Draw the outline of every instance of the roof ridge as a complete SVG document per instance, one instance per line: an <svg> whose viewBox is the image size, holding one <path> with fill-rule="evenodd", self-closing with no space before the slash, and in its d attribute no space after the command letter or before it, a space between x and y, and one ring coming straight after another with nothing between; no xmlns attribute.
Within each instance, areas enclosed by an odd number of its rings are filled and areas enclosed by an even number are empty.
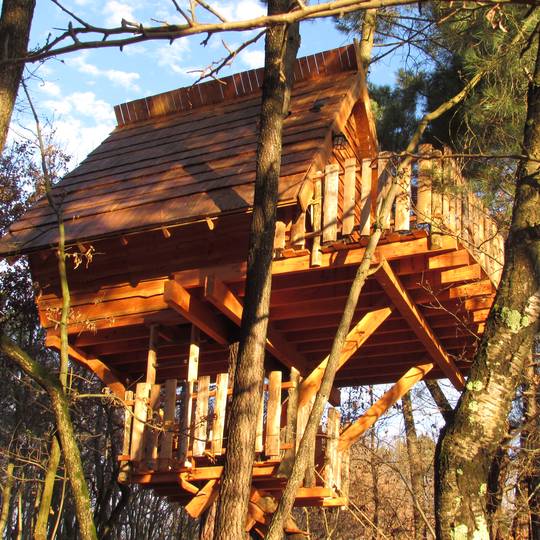
<svg viewBox="0 0 540 540"><path fill-rule="evenodd" d="M262 85L264 68L242 72L217 80L213 80L177 89L116 105L114 109L118 127L130 125L146 120L175 113L188 111L205 106L220 103L257 92ZM342 72L357 70L356 56L353 43L342 47L313 54L297 59L294 74L295 82L305 81L326 75Z"/></svg>

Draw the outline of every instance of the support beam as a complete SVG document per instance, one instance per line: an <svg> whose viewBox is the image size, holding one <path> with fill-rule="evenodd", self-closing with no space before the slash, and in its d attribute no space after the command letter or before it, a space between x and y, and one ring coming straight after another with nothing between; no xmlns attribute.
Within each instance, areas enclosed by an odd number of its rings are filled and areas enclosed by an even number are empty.
<svg viewBox="0 0 540 540"><path fill-rule="evenodd" d="M157 349L158 325L152 324L150 327L149 338L149 342L147 360L146 382L152 385L154 385L156 381L157 361Z"/></svg>
<svg viewBox="0 0 540 540"><path fill-rule="evenodd" d="M110 368L103 362L97 358L93 358L89 356L81 350L68 344L68 353L71 358L93 372L104 384L110 388L114 395L124 400L126 388L121 380L120 375ZM48 335L46 339L46 346L53 348L60 351L61 341L58 336Z"/></svg>
<svg viewBox="0 0 540 540"><path fill-rule="evenodd" d="M377 265L383 260L391 260L400 259L424 253L435 255L439 252L444 252L457 249L458 244L454 238L448 237L441 238L443 243L440 249L430 249L427 233L422 237L400 242L394 242L379 245L372 259L372 265ZM248 265L244 262L225 264L198 269L181 271L174 274L174 278L185 287L204 287L205 276L218 275L223 282L240 282L245 279ZM353 265L358 265L362 261L365 251L365 247L346 247L348 248L321 254L319 268L338 268ZM272 275L278 275L299 272L306 272L311 269L310 254L272 261Z"/></svg>
<svg viewBox="0 0 540 540"><path fill-rule="evenodd" d="M164 286L163 297L168 306L177 312L221 345L228 345L230 341L228 326L208 308L202 301L195 297L177 282L173 280L169 280Z"/></svg>
<svg viewBox="0 0 540 540"><path fill-rule="evenodd" d="M186 512L193 518L198 518L213 502L216 498L218 493L219 483L219 479L212 479L205 484L185 507Z"/></svg>
<svg viewBox="0 0 540 540"><path fill-rule="evenodd" d="M432 359L438 364L440 368L458 390L464 389L464 378L452 359L448 355L433 332L428 323L387 261L383 261L374 275L381 286L402 316L406 320L413 331L424 346Z"/></svg>
<svg viewBox="0 0 540 540"><path fill-rule="evenodd" d="M240 300L236 296L222 281L211 275L206 278L204 286L204 297L236 325L240 327L243 311L243 306ZM266 349L286 366L289 368L296 368L302 373L306 368L306 360L296 349L280 332L273 328L269 321L267 333Z"/></svg>
<svg viewBox="0 0 540 540"><path fill-rule="evenodd" d="M423 379L428 372L434 367L433 362L412 367L406 372L397 382L358 419L344 430L341 434L338 446L338 452L344 452L366 432L379 418L419 381Z"/></svg>
<svg viewBox="0 0 540 540"><path fill-rule="evenodd" d="M352 328L348 334L340 356L338 370L347 362L390 315L393 311L393 307L385 306L375 309L368 313ZM299 406L306 405L319 389L328 362L329 356L326 356L323 360L302 383L300 387Z"/></svg>

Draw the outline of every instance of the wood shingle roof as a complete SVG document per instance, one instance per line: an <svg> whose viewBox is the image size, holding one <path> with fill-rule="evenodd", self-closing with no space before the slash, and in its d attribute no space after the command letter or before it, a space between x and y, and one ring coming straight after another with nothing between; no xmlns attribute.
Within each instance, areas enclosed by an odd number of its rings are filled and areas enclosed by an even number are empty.
<svg viewBox="0 0 540 540"><path fill-rule="evenodd" d="M189 222L223 214L247 211L252 204L262 70L252 70L217 81L213 81L120 105L115 108L118 126L83 162L54 187L53 195L62 208L68 242L86 241ZM298 59L289 116L285 120L279 198L281 205L293 204L306 177L321 165L334 129L346 120L358 100L366 97L363 78L358 75L353 45ZM52 246L57 242L56 216L43 198L30 211L11 227L8 233L0 242L0 254L6 255L34 251Z"/></svg>

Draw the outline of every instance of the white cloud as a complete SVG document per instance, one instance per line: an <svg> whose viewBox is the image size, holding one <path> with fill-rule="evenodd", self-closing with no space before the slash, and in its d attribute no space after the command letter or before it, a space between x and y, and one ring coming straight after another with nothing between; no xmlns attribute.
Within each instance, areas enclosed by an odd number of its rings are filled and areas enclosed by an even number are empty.
<svg viewBox="0 0 540 540"><path fill-rule="evenodd" d="M140 87L134 82L140 79L140 75L135 72L129 72L113 69L101 69L95 65L88 62L87 61L88 54L83 53L76 57L66 60L66 63L76 68L79 72L90 75L94 77L105 77L115 85L133 91L140 91Z"/></svg>
<svg viewBox="0 0 540 540"><path fill-rule="evenodd" d="M156 52L158 65L179 74L183 75L194 76L186 71L197 68L192 68L182 65L190 48L189 42L185 39L180 39L175 41L170 45L163 45L158 48Z"/></svg>
<svg viewBox="0 0 540 540"><path fill-rule="evenodd" d="M244 49L239 55L240 60L251 69L261 68L264 64L264 51L259 50Z"/></svg>
<svg viewBox="0 0 540 540"><path fill-rule="evenodd" d="M120 26L122 18L130 22L137 22L134 13L135 6L133 6L133 2L129 4L118 0L108 0L103 8L103 12L106 17L106 24L113 26Z"/></svg>
<svg viewBox="0 0 540 540"><path fill-rule="evenodd" d="M60 99L43 101L43 106L56 116L62 116L75 113L95 119L96 122L113 122L114 118L113 109L111 105L105 101L97 98L93 92L88 91L86 92L75 92Z"/></svg>
<svg viewBox="0 0 540 540"><path fill-rule="evenodd" d="M56 83L49 81L43 81L42 83L38 85L39 90L44 93L50 96L57 97L61 95L61 91L60 87Z"/></svg>
<svg viewBox="0 0 540 540"><path fill-rule="evenodd" d="M257 18L258 17L266 14L266 10L262 3L257 0L242 0L239 2L211 2L212 7L228 20L237 20Z"/></svg>

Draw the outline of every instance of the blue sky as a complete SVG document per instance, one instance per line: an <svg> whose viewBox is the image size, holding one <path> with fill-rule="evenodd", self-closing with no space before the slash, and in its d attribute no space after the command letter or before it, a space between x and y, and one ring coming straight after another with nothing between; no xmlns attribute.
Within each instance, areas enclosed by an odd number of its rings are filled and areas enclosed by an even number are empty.
<svg viewBox="0 0 540 540"><path fill-rule="evenodd" d="M31 85L33 98L40 114L54 124L58 142L74 157L73 164L82 159L114 128L113 106L121 102L189 85L199 76L192 70L202 69L225 55L222 39L231 47L237 46L255 33L227 33L213 36L206 48L200 45L201 36L179 39L171 45L166 42L143 43L127 47L122 51L110 49L84 51L49 60L38 68L30 66L37 76ZM152 3L141 0L66 0L63 5L90 23L100 26L119 26L121 19L150 24L155 20L171 23L182 22L170 0L156 0ZM350 42L352 38L337 31L331 19L304 22L301 26L302 42L299 55L304 55L341 46ZM59 28L66 28L70 17L48 0L39 0L37 6L32 28L31 45L43 43L49 34L55 35ZM265 6L257 0L243 0L236 2L218 0L210 3L230 20L245 19L264 14ZM230 68L222 71L223 75L262 66L264 58L263 51L264 44L263 39L242 52ZM388 60L375 66L370 76L374 83L392 83L392 64ZM18 121L24 125L31 125L29 118L19 113Z"/></svg>

